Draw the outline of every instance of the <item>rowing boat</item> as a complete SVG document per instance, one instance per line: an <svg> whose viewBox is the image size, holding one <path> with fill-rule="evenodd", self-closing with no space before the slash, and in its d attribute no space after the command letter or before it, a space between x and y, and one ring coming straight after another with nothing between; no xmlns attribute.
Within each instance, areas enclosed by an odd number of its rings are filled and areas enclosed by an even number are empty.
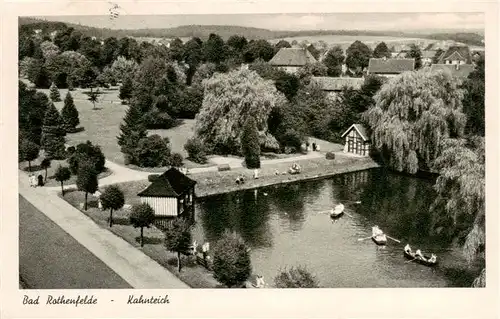
<svg viewBox="0 0 500 319"><path fill-rule="evenodd" d="M373 227L372 228L372 240L378 245L386 245L387 241L387 238L385 234L376 226L375 226Z"/></svg>
<svg viewBox="0 0 500 319"><path fill-rule="evenodd" d="M340 218L344 213L344 205L342 204L340 204L335 207L335 208L331 210L330 217L333 219Z"/></svg>
<svg viewBox="0 0 500 319"><path fill-rule="evenodd" d="M433 262L428 260L431 258L430 257L425 255L424 256L425 260L424 260L420 258L416 258L414 253L410 253L406 251L404 251L404 256L408 259L412 260L420 264L431 267L436 265L437 264L437 260Z"/></svg>

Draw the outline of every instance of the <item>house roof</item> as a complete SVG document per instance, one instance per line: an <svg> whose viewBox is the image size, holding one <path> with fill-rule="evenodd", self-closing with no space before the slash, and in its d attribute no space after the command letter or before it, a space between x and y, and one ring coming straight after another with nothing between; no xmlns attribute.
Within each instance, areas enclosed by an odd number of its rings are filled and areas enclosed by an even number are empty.
<svg viewBox="0 0 500 319"><path fill-rule="evenodd" d="M470 51L468 46L450 46L441 56L438 62L440 64L444 64L445 59L446 60L454 60L452 59L465 60L467 65L471 63L471 56Z"/></svg>
<svg viewBox="0 0 500 319"><path fill-rule="evenodd" d="M474 66L471 64L454 65L450 64L432 64L430 70L432 72L442 71L451 73L452 75L453 76L461 78L465 78L474 70Z"/></svg>
<svg viewBox="0 0 500 319"><path fill-rule="evenodd" d="M280 66L303 66L309 63L313 63L317 62L313 55L307 49L303 48L281 48L276 54L269 62L271 65Z"/></svg>
<svg viewBox="0 0 500 319"><path fill-rule="evenodd" d="M343 137L349 133L352 129L355 129L363 139L365 141L369 141L369 137L368 130L361 124L353 124L343 133L341 137Z"/></svg>
<svg viewBox="0 0 500 319"><path fill-rule="evenodd" d="M185 175L175 168L171 168L156 179L145 189L138 194L138 196L151 197L177 197L194 186L196 182Z"/></svg>
<svg viewBox="0 0 500 319"><path fill-rule="evenodd" d="M311 77L311 81L319 85L323 91L341 91L345 87L353 88L357 90L360 89L364 82L363 78L336 77L335 77Z"/></svg>
<svg viewBox="0 0 500 319"><path fill-rule="evenodd" d="M402 59L398 58L394 59L374 58L370 58L368 69L369 73L382 74L392 74L397 73L395 74L401 73L407 71L413 71L415 62L414 59Z"/></svg>

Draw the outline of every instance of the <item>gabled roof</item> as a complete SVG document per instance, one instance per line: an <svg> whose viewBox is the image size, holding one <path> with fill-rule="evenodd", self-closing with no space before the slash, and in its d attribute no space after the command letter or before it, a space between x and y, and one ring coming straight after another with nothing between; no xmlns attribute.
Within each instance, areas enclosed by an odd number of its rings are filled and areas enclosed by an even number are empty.
<svg viewBox="0 0 500 319"><path fill-rule="evenodd" d="M451 46L443 53L438 62L438 64L444 64L444 61L456 59L457 60L465 60L467 64L471 64L471 56L470 51L468 46L458 46L454 45L456 46Z"/></svg>
<svg viewBox="0 0 500 319"><path fill-rule="evenodd" d="M355 129L363 139L363 141L369 141L369 135L367 129L361 124L353 124L343 133L341 137L343 138L346 135L353 129Z"/></svg>
<svg viewBox="0 0 500 319"><path fill-rule="evenodd" d="M320 86L322 90L327 91L341 91L345 87L352 88L356 90L360 89L364 82L363 78L336 77L312 77L311 80L314 84L315 83Z"/></svg>
<svg viewBox="0 0 500 319"><path fill-rule="evenodd" d="M194 186L196 182L185 175L175 168L171 168L159 176L145 189L137 195L141 197L177 197Z"/></svg>
<svg viewBox="0 0 500 319"><path fill-rule="evenodd" d="M467 78L470 73L474 70L474 66L471 64L463 64L459 65L447 64L432 64L430 70L431 72L435 72L440 71L449 72L453 76L461 78Z"/></svg>
<svg viewBox="0 0 500 319"><path fill-rule="evenodd" d="M271 65L278 66L297 66L301 67L309 63L313 63L317 62L313 55L307 49L303 48L281 48L276 54L269 62Z"/></svg>
<svg viewBox="0 0 500 319"><path fill-rule="evenodd" d="M414 59L398 59L400 58L393 59L375 58L371 58L369 61L368 72L378 74L398 74L407 71L413 71L415 62Z"/></svg>

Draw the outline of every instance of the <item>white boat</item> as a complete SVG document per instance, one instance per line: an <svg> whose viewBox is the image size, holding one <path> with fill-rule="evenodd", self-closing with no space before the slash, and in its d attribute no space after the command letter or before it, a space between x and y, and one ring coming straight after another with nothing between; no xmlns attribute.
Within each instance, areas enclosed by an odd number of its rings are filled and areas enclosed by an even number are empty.
<svg viewBox="0 0 500 319"><path fill-rule="evenodd" d="M345 208L343 204L338 204L340 205L335 206L335 208L331 210L330 217L333 218L338 218L342 216L344 212L344 208Z"/></svg>
<svg viewBox="0 0 500 319"><path fill-rule="evenodd" d="M383 232L378 226L374 226L373 228L372 226L372 240L378 245L385 245L387 242L387 238L385 234Z"/></svg>

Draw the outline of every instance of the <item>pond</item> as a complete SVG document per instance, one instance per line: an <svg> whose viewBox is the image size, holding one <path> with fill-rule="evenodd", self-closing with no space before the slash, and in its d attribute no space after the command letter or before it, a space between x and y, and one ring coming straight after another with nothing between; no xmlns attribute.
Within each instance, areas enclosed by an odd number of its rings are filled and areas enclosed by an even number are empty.
<svg viewBox="0 0 500 319"><path fill-rule="evenodd" d="M434 219L429 208L435 197L432 180L422 179L390 173L378 168L365 171L340 175L329 179L311 181L238 192L205 198L197 203L196 222L194 237L200 243L206 241L214 243L226 229L234 230L242 236L251 249L251 259L254 274L263 275L269 285L282 268L303 265L316 276L321 286L330 288L381 287L469 287L475 275L468 268L459 248L454 247L449 239L438 236L431 231ZM435 253L440 263L437 268L429 268L403 259L403 248L406 243L426 253ZM400 243L390 240L385 247L377 246L370 240L358 240L370 236L372 225L377 225L388 235L401 241ZM325 212L338 203L344 203L347 214L334 223Z"/></svg>

